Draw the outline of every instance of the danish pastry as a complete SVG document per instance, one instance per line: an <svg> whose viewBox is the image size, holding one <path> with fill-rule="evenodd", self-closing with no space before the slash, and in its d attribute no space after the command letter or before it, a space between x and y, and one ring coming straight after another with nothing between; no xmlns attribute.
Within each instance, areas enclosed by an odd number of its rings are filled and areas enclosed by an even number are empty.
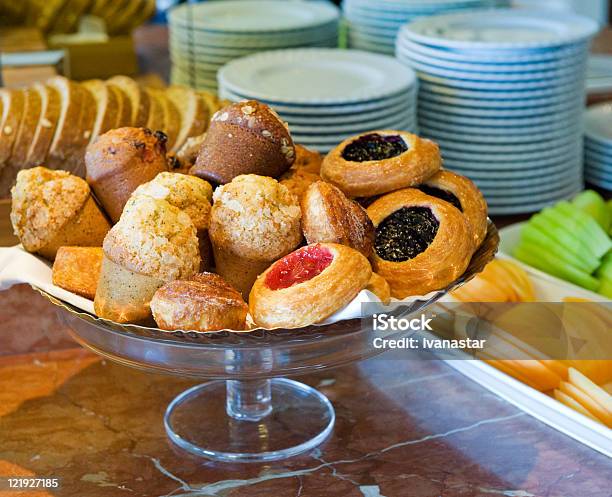
<svg viewBox="0 0 612 497"><path fill-rule="evenodd" d="M373 269L389 283L392 295L400 299L412 295L423 295L431 291L443 288L454 281L466 270L474 250L470 228L466 219L459 210L447 202L425 194L416 189L404 189L383 196L368 207L367 212L372 220L376 230L373 253L371 257Z"/></svg>
<svg viewBox="0 0 612 497"><path fill-rule="evenodd" d="M252 174L279 177L292 165L295 159L295 148L288 127L270 107L259 102L250 100L236 103L223 108L214 114L194 165L189 173L218 184L228 183L238 175Z"/></svg>
<svg viewBox="0 0 612 497"><path fill-rule="evenodd" d="M329 243L321 243L303 247L277 261L258 277L251 291L249 299L249 307L252 318L257 325L268 328L295 328L311 325L328 317L351 301L368 284L372 272L369 262L361 253L347 246Z"/></svg>
<svg viewBox="0 0 612 497"><path fill-rule="evenodd" d="M105 236L110 228L110 224L92 197L89 186L83 179L61 170L51 170L41 167L22 170L18 173L16 183L12 190L12 205L10 217L14 230L25 250L37 253L48 259L53 260L59 247L72 245L79 246L101 246Z"/></svg>
<svg viewBox="0 0 612 497"><path fill-rule="evenodd" d="M450 203L462 211L470 226L474 243L474 249L478 248L486 236L487 228L487 204L482 194L475 184L468 178L447 170L440 170L417 188L427 194L441 199Z"/></svg>
<svg viewBox="0 0 612 497"><path fill-rule="evenodd" d="M322 161L322 157L320 153L308 149L300 145L296 144L296 158L294 163L288 171L281 176L280 183L287 187L291 193L300 199L309 186L315 182L321 180L320 173L320 169Z"/></svg>
<svg viewBox="0 0 612 497"><path fill-rule="evenodd" d="M330 151L323 161L321 169L321 178L339 187L348 197L369 197L420 184L441 168L441 158L438 145L431 141L403 131L381 130L366 133L349 138Z"/></svg>
<svg viewBox="0 0 612 497"><path fill-rule="evenodd" d="M223 277L246 297L257 276L265 270L272 262L294 250L302 240L300 225L301 211L296 198L287 189L272 178L255 175L243 175L237 177L231 182L215 190L209 232L212 244L217 273Z"/></svg>
<svg viewBox="0 0 612 497"><path fill-rule="evenodd" d="M58 249L52 270L52 278L53 284L71 292L92 300L94 299L97 287L103 255L102 247L69 247L65 246Z"/></svg>
<svg viewBox="0 0 612 497"><path fill-rule="evenodd" d="M306 239L309 244L320 242L336 243L349 246L359 251L367 257L371 254L374 237L374 227L365 210L357 203L348 199L337 187L323 181L319 181L310 185L301 199L302 219L302 228Z"/></svg>
<svg viewBox="0 0 612 497"><path fill-rule="evenodd" d="M161 287L154 295L150 304L154 319L159 328L166 330L216 331L225 329L238 330L246 329L246 319L248 307L237 290L219 276L212 273L197 274L186 280L178 280L170 282Z"/></svg>
<svg viewBox="0 0 612 497"><path fill-rule="evenodd" d="M371 277L365 289L370 291L376 295L381 301L385 305L389 304L391 297L391 292L390 287L387 281L382 277L373 271Z"/></svg>

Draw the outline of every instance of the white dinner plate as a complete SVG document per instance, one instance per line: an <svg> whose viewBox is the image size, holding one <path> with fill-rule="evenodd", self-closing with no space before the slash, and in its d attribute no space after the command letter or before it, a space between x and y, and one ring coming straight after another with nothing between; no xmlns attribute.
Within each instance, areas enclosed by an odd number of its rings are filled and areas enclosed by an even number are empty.
<svg viewBox="0 0 612 497"><path fill-rule="evenodd" d="M174 8L170 11L169 18L170 23L189 23L197 27L210 31L237 32L269 32L297 30L328 23L339 18L339 10L333 4L326 2L313 2L303 1L281 2L270 0L261 0L254 2L247 0L228 0L220 2L207 2L196 4L184 4Z"/></svg>
<svg viewBox="0 0 612 497"><path fill-rule="evenodd" d="M536 151L522 151L522 147L515 146L513 151L505 151L502 153L494 152L470 151L453 149L447 144L443 144L441 148L442 157L446 160L464 164L468 167L478 167L483 169L496 170L520 170L531 169L540 165L560 161L564 161L570 157L574 157L576 150L582 151L580 147L577 143L570 142L564 145L559 145L558 147Z"/></svg>
<svg viewBox="0 0 612 497"><path fill-rule="evenodd" d="M558 11L539 11L523 9L498 9L491 11L476 11L433 16L418 20L406 26L404 33L408 38L428 45L453 49L464 49L490 51L508 50L513 51L536 51L558 46L583 42L593 36L599 29L598 24L590 18Z"/></svg>
<svg viewBox="0 0 612 497"><path fill-rule="evenodd" d="M352 136L366 132L375 130L366 124L361 131L335 134L330 134L308 135L297 133L292 133L292 136L295 142L302 144L307 146L311 144L324 145L330 146L332 148L334 147L346 139ZM412 124L408 122L404 123L396 123L391 129L397 130L410 131L414 129Z"/></svg>
<svg viewBox="0 0 612 497"><path fill-rule="evenodd" d="M585 149L589 149L604 155L612 157L612 144L609 145L598 142L592 140L585 134Z"/></svg>
<svg viewBox="0 0 612 497"><path fill-rule="evenodd" d="M445 139L438 141L443 155L449 152L456 157L460 154L465 154L483 162L496 161L512 162L531 158L535 160L541 159L549 156L562 155L565 151L576 147L580 148L574 140L569 140L565 138L543 142L528 144L489 144L467 143Z"/></svg>
<svg viewBox="0 0 612 497"><path fill-rule="evenodd" d="M463 162L458 163L454 161L448 160L444 160L444 167L458 172L472 179L485 181L512 182L516 180L521 180L530 181L533 177L538 178L546 175L567 174L574 170L579 162L579 157L575 155L570 159L564 160L553 165L544 167L534 167L522 169L511 168L509 169L497 169L495 163L489 165L484 163L482 169L475 169L471 168L469 163L466 168Z"/></svg>
<svg viewBox="0 0 612 497"><path fill-rule="evenodd" d="M612 103L608 102L589 107L585 113L585 134L589 139L598 144L609 147L612 146Z"/></svg>
<svg viewBox="0 0 612 497"><path fill-rule="evenodd" d="M450 94L432 93L427 88L419 87L419 101L457 108L467 108L476 110L481 109L489 111L495 111L499 110L501 115L503 111L518 111L522 109L529 112L550 106L558 106L568 104L568 96L563 94L532 98L527 98L497 99L490 96L487 98L467 98ZM575 105L578 100L583 101L584 95L584 91L576 91L574 95L569 98L574 100L570 103Z"/></svg>
<svg viewBox="0 0 612 497"><path fill-rule="evenodd" d="M279 102L312 104L364 102L370 100L379 99L405 91L416 86L416 76L414 72L390 57L353 50L327 49L296 49L260 53L231 62L220 70L218 77L221 86L239 94L246 92L255 98Z"/></svg>
<svg viewBox="0 0 612 497"><path fill-rule="evenodd" d="M370 129L392 129L399 122L403 124L407 123L412 127L417 121L407 112L402 112L400 113L387 115L377 120L372 120L364 119L359 122L347 123L341 125L317 124L306 124L297 122L294 120L287 120L290 124L290 129L292 133L308 134L313 133L319 134L323 133L328 134L338 134L354 132L356 134L366 127Z"/></svg>

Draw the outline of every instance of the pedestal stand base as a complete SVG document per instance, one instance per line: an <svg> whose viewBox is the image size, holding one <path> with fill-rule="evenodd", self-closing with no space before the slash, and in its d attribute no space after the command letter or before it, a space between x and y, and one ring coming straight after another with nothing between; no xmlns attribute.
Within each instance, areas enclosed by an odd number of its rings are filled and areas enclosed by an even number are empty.
<svg viewBox="0 0 612 497"><path fill-rule="evenodd" d="M304 384L288 379L265 380L264 388L259 386L260 390L269 392L267 397L271 408L262 410L263 416L258 420L247 420L249 416L241 416L240 403L235 401L236 393L248 398L249 382L233 381L226 385L226 381L215 381L196 386L182 393L171 402L166 411L164 422L168 436L176 445L193 454L214 460L229 462L256 462L280 460L311 450L318 445L331 433L335 419L333 407L327 398L316 390Z"/></svg>

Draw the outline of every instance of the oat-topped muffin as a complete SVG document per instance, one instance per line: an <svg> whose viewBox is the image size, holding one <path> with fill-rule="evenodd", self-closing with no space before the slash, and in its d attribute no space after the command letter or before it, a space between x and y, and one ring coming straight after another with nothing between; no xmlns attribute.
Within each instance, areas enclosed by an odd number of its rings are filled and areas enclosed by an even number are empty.
<svg viewBox="0 0 612 497"><path fill-rule="evenodd" d="M197 230L201 230L209 228L211 204L213 192L211 185L207 182L197 177L178 173L162 172L151 181L139 186L131 196L144 195L158 199L164 200L188 214Z"/></svg>
<svg viewBox="0 0 612 497"><path fill-rule="evenodd" d="M295 249L302 239L300 224L301 213L297 198L282 185L272 178L254 175L243 175L237 177L230 183L217 189L214 193L214 202L211 214L210 234L217 266L217 272L243 293L246 296L255 279L270 263Z"/></svg>
<svg viewBox="0 0 612 497"><path fill-rule="evenodd" d="M254 174L278 177L288 169L296 159L295 147L286 123L268 106L256 101L249 100L236 103L223 108L215 113L201 147L195 165L191 168L191 173L202 178L216 183L225 184L237 176L244 174Z"/></svg>
<svg viewBox="0 0 612 497"><path fill-rule="evenodd" d="M156 277L165 281L188 277L196 273L200 262L198 250L198 243L195 226L188 215L165 201L142 195L133 197L129 200L119 221L106 236L103 246L105 255L113 261L134 272Z"/></svg>
<svg viewBox="0 0 612 497"><path fill-rule="evenodd" d="M50 259L54 258L58 248L63 245L88 246L100 246L110 227L108 222L91 196L90 188L84 180L65 171L47 169L42 166L19 171L15 185L12 189L12 208L10 216L14 231L26 250L38 253Z"/></svg>

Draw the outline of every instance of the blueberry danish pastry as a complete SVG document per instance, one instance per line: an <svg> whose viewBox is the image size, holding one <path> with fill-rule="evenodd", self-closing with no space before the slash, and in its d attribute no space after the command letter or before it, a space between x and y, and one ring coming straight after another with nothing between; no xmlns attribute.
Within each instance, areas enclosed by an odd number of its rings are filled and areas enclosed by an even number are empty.
<svg viewBox="0 0 612 497"><path fill-rule="evenodd" d="M468 178L447 170L440 170L434 175L418 187L418 189L430 196L437 197L450 203L463 212L467 220L471 230L474 244L474 250L478 248L484 239L487 231L487 205L482 194L475 184Z"/></svg>
<svg viewBox="0 0 612 497"><path fill-rule="evenodd" d="M420 184L439 170L441 166L441 158L438 145L431 141L403 131L383 130L365 133L345 140L335 148L325 157L321 169L321 178L339 187L348 197L369 197Z"/></svg>
<svg viewBox="0 0 612 497"><path fill-rule="evenodd" d="M446 201L427 195L416 189L403 189L384 196L375 201L367 210L376 230L374 249L371 259L373 270L388 281L393 296L400 299L412 295L424 295L431 291L441 289L456 280L466 269L473 253L473 244L469 225L466 219L459 210Z"/></svg>

